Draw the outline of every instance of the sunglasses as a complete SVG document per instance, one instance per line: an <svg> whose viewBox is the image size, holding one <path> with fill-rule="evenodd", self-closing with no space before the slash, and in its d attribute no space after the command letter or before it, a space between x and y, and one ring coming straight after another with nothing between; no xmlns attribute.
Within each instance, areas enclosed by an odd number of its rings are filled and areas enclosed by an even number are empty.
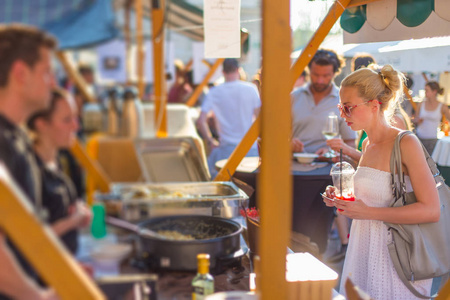
<svg viewBox="0 0 450 300"><path fill-rule="evenodd" d="M380 105L383 104L379 101L375 99L373 99L362 103L350 106L344 105L346 104L340 104L340 102L337 106L339 109L345 116L350 117L351 117L351 110L357 107L368 103L372 101L377 101Z"/></svg>

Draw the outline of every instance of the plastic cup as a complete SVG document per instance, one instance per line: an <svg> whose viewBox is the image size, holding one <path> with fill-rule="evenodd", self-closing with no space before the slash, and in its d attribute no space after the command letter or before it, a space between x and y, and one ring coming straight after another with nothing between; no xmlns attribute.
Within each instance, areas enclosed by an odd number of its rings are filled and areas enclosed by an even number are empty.
<svg viewBox="0 0 450 300"><path fill-rule="evenodd" d="M355 201L354 192L354 187L353 178L355 171L350 163L344 162L339 162L334 164L331 170L330 175L332 176L333 184L336 188L335 195L336 193L336 199L344 200L349 201ZM340 208L338 211L342 211Z"/></svg>

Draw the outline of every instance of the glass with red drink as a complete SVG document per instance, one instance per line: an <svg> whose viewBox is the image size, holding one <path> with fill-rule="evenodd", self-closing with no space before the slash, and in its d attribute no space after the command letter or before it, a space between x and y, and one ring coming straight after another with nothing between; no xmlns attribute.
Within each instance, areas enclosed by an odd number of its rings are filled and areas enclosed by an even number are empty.
<svg viewBox="0 0 450 300"><path fill-rule="evenodd" d="M355 171L353 167L349 163L345 162L339 162L334 164L331 170L330 175L332 176L333 184L336 189L335 191L336 199L339 199L349 201L355 201L354 193L354 189L353 178ZM342 211L340 208L338 211Z"/></svg>

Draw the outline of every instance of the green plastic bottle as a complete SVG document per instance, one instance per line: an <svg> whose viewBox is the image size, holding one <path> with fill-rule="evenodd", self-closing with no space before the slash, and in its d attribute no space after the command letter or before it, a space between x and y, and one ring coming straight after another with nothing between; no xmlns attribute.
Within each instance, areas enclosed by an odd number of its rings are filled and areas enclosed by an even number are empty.
<svg viewBox="0 0 450 300"><path fill-rule="evenodd" d="M197 254L198 268L198 273L194 278L192 282L193 291L192 294L192 300L202 300L206 298L206 296L214 293L214 280L213 276L209 274L210 258L209 254Z"/></svg>
<svg viewBox="0 0 450 300"><path fill-rule="evenodd" d="M106 231L105 216L105 210L104 205L100 203L97 203L92 206L93 216L91 227L91 232L92 236L98 239L105 237L107 233Z"/></svg>

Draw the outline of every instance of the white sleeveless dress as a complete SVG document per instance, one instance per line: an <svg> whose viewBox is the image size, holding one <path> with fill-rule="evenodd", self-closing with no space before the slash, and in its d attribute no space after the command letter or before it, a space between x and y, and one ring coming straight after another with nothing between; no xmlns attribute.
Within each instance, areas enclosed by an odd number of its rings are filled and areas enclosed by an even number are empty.
<svg viewBox="0 0 450 300"><path fill-rule="evenodd" d="M340 293L345 295L345 282L349 276L353 283L369 294L373 299L380 300L401 300L418 299L407 289L399 278L390 258L387 246L391 237L386 227L382 221L370 220L353 220L350 233L350 238L343 270L340 289ZM354 177L355 194L356 198L362 199L366 205L374 207L386 207L390 205L393 200L391 185L391 174L387 172L367 167L358 167ZM418 291L425 295L429 295L431 290L432 279L417 281L413 284ZM408 176L404 178L407 185L407 191L413 190Z"/></svg>

